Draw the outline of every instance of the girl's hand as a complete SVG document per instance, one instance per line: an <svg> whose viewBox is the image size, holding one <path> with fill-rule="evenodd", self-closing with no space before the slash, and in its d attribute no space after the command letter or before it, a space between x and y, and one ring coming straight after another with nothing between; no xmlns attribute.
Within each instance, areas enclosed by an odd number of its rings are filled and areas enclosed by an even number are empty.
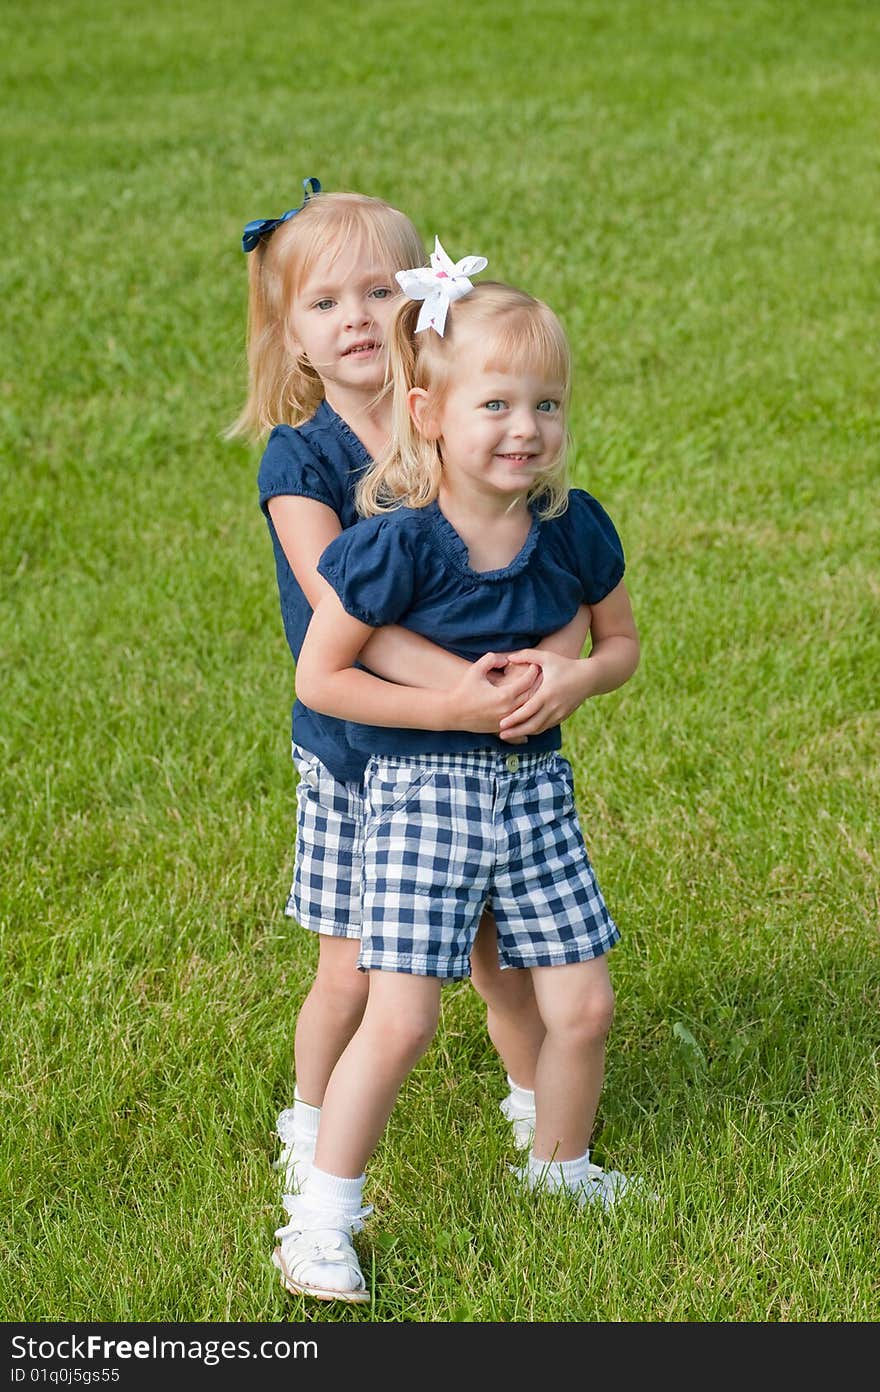
<svg viewBox="0 0 880 1392"><path fill-rule="evenodd" d="M532 689L517 709L502 717L499 728L501 738L509 742L520 742L527 737L536 735L562 722L592 693L588 663L584 660L567 658L548 650L540 649L527 649L506 656L509 666L515 668L522 666L530 672L537 666L540 675L536 681L532 680Z"/></svg>
<svg viewBox="0 0 880 1392"><path fill-rule="evenodd" d="M508 656L488 652L469 667L455 686L448 691L449 721L447 728L474 732L499 734L502 720L521 708L535 688L536 670L531 661L524 661L508 672ZM522 742L515 734L514 742Z"/></svg>
<svg viewBox="0 0 880 1392"><path fill-rule="evenodd" d="M542 675L540 667L533 663L516 665L508 663L504 668L490 670L488 677L492 684L499 688L505 688L508 692L516 696L517 707L537 692L542 680ZM521 695L522 685L521 677L524 672L530 672L532 685ZM516 708L511 704L510 714Z"/></svg>
<svg viewBox="0 0 880 1392"><path fill-rule="evenodd" d="M490 681L497 687L505 687L514 700L514 704L508 714L512 714L514 709L530 699L537 692L542 680L541 668L534 664L520 665L508 664L503 670L495 669L490 671L488 675ZM529 671L532 675L532 685L520 695L521 687L521 672ZM524 745L527 741L525 736L508 738L507 742Z"/></svg>
<svg viewBox="0 0 880 1392"><path fill-rule="evenodd" d="M567 658L547 648L527 649L506 655L509 665L537 665L541 670L542 679L537 691L524 701L517 710L502 718L499 733L504 740L517 740L538 734L564 720L587 698L616 690L632 676L639 664L639 638L625 585L622 580L605 598L590 608L591 651L587 658Z"/></svg>

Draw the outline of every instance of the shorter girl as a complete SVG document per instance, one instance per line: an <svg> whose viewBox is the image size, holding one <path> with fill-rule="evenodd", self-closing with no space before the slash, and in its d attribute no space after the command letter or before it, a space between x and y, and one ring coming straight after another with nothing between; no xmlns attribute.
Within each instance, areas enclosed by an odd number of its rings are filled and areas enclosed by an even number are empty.
<svg viewBox="0 0 880 1392"><path fill-rule="evenodd" d="M386 335L394 390L391 447L361 482L358 502L368 519L338 537L325 551L318 569L332 588L315 610L297 665L297 693L311 708L349 720L348 739L366 754L363 921L359 966L371 979L366 1013L327 1083L313 1168L300 1196L291 1200L274 1259L287 1289L325 1299L364 1300L368 1297L350 1236L361 1225L364 1167L382 1133L400 1086L435 1034L442 981L465 976L480 914L491 907L504 965L529 969L545 1032L535 1075L536 1130L522 1180L571 1191L578 1203L612 1204L628 1181L591 1165L588 1146L600 1093L614 1000L605 956L619 936L594 879L575 812L571 768L558 753L561 732L542 688L503 727L541 731L515 752L497 735L462 730L455 694L393 687L354 665L375 628L398 624L473 661L472 681L483 682L498 662L554 668L553 691L567 690L566 714L579 700L618 688L636 669L640 647L623 579L624 559L615 528L595 498L565 485L565 450L571 355L561 325L546 305L511 287L486 282L472 288L466 273L486 263L475 258L452 266L438 242L430 271L403 272L396 279L424 304L402 303ZM584 661L548 655L534 644L567 623L582 604L590 605L592 650Z"/></svg>

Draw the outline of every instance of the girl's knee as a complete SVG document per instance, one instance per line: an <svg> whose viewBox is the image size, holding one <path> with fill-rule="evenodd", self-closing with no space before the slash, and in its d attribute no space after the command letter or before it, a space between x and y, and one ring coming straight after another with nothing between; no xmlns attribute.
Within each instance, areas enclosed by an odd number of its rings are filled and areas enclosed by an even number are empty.
<svg viewBox="0 0 880 1392"><path fill-rule="evenodd" d="M358 970L359 941L352 939L322 939L314 989L318 991L330 1005L341 1012L350 1011L362 1014L368 997L369 981L367 973Z"/></svg>
<svg viewBox="0 0 880 1392"><path fill-rule="evenodd" d="M436 999L431 995L409 995L405 988L402 992L380 995L378 991L369 1001L365 1018L365 1027L375 1032L377 1045L384 1055L413 1063L424 1054L434 1038L439 1018L439 992Z"/></svg>
<svg viewBox="0 0 880 1392"><path fill-rule="evenodd" d="M412 1065L421 1058L430 1045L436 1032L437 1022L436 1017L417 1013L399 1012L388 1016L377 1014L372 1020L384 1056Z"/></svg>
<svg viewBox="0 0 880 1392"><path fill-rule="evenodd" d="M590 1038L594 1040L604 1040L610 1032L613 1023L615 1006L615 999L612 991L590 1002L585 1013L585 1024Z"/></svg>
<svg viewBox="0 0 880 1392"><path fill-rule="evenodd" d="M572 1043L586 1048L605 1041L612 1027L614 1015L614 995L610 989L606 991L589 991L576 1002L568 1002L566 1007L550 1013L550 1020L544 1020L548 1033L564 1037Z"/></svg>
<svg viewBox="0 0 880 1392"><path fill-rule="evenodd" d="M502 969L499 956L496 924L490 911L483 911L471 954L471 981L475 989L489 1008L503 1012L517 1012L528 1007L534 996L530 973L522 969Z"/></svg>
<svg viewBox="0 0 880 1392"><path fill-rule="evenodd" d="M496 956L494 965L476 957L471 960L471 980L474 988L489 1008L506 1013L518 1013L529 1006L534 997L530 973L526 970L513 968L502 970Z"/></svg>

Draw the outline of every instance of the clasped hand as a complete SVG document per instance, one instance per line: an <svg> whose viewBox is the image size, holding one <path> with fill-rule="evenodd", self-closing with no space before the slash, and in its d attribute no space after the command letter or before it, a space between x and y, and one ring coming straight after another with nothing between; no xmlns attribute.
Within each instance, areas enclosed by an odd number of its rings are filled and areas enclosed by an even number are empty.
<svg viewBox="0 0 880 1392"><path fill-rule="evenodd" d="M449 694L455 729L498 734L506 742L519 743L561 722L585 699L584 663L541 649L532 649L510 654L487 653L471 666Z"/></svg>

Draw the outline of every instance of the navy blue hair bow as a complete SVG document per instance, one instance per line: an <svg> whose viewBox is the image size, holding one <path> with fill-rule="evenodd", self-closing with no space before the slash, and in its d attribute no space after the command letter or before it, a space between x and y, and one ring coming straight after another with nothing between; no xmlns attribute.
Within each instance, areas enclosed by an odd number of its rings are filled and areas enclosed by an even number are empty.
<svg viewBox="0 0 880 1392"><path fill-rule="evenodd" d="M304 207L311 197L321 192L321 184L317 178L311 177L303 180L304 197L301 206L287 211L279 217L253 220L246 224L242 238L242 248L245 253L251 252L258 244L263 236L270 234L278 226L292 218Z"/></svg>

